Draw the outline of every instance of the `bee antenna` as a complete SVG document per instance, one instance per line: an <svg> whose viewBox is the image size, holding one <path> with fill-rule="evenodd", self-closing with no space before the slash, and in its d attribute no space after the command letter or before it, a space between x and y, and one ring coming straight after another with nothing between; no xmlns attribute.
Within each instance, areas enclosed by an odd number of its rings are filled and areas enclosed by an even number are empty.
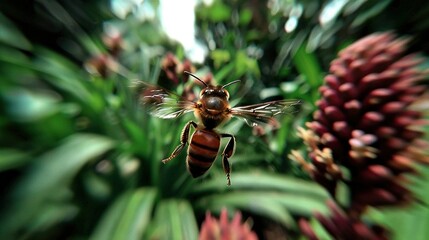
<svg viewBox="0 0 429 240"><path fill-rule="evenodd" d="M208 87L208 85L203 81L199 78L193 74L187 71L185 71L183 72L193 77L199 81L204 85L206 86L204 87Z"/></svg>
<svg viewBox="0 0 429 240"><path fill-rule="evenodd" d="M233 81L222 86L222 88L224 88L230 85L240 82L242 80L237 80Z"/></svg>

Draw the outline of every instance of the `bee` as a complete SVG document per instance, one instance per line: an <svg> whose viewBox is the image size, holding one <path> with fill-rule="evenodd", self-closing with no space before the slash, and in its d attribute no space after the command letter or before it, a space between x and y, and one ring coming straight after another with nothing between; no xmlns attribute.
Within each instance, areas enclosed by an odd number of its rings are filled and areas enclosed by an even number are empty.
<svg viewBox="0 0 429 240"><path fill-rule="evenodd" d="M233 155L235 151L236 140L232 134L224 133L219 133L216 128L226 122L232 117L236 117L245 121L249 126L253 127L262 124L266 124L272 121L274 116L281 114L290 112L297 106L301 104L301 100L285 100L273 101L252 105L237 107L230 107L229 100L230 95L226 88L231 85L239 82L241 80L236 80L227 84L215 86L206 83L192 73L185 71L188 74L204 85L199 95L199 99L195 101L186 100L162 89L152 88L146 91L143 95L143 99L144 103L152 105L151 114L162 119L171 119L179 117L186 113L193 112L198 121L189 121L183 128L180 139L180 143L173 151L170 156L162 160L164 164L178 156L189 142L189 146L187 152L186 165L189 172L194 178L200 177L209 170L218 155L221 144L221 139L229 139L222 153L222 163L223 169L226 175L227 185L231 185L230 175L231 171L231 166L229 160ZM189 137L192 128L194 129L193 134Z"/></svg>

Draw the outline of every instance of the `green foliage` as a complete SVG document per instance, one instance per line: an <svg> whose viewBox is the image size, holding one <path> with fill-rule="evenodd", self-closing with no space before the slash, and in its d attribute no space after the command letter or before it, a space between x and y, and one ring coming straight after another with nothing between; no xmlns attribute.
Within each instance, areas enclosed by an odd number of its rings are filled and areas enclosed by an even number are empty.
<svg viewBox="0 0 429 240"><path fill-rule="evenodd" d="M293 233L297 232L296 217L309 217L315 211L326 213L325 201L330 197L320 186L304 177L304 173L286 157L290 150L304 147L296 136L296 128L310 119L322 80L330 61L344 42L349 42L357 38L362 28L375 25L371 20L379 14L387 14L386 9L391 1L346 1L329 24L321 26L316 17L333 1L272 1L271 9L257 2L215 0L211 6L198 5L196 9L198 38L210 51L203 64L197 66L198 73L210 71L218 83L226 83L241 78L242 84L229 87L232 104L249 104L279 98L302 99L304 103L300 112L280 119L280 128L275 131L269 129L261 136L252 133L252 129L241 122L233 120L219 130L237 136L237 149L232 161L231 187L227 187L219 158L207 175L200 179L193 179L186 171L184 153L164 166L160 160L168 156L179 142L181 130L192 114L179 119L161 120L151 117L138 101L138 80L153 84L163 84L172 91L184 89L184 85L161 81L163 58L167 52L174 52L181 62L187 54L182 46L166 37L156 13L159 6L158 1L143 1L142 6L132 1L111 1L112 12L106 12L108 3L93 1L106 6L92 10L88 22L96 23L97 27L83 26L73 19L86 13L70 14L72 7L55 2L35 3L43 16L64 32L52 37L61 44L52 46L37 38L10 15L0 13L0 74L0 175L6 187L1 193L0 237L7 239L197 239L200 222L206 211L218 213L222 207L242 211L251 218L269 220ZM101 32L107 33L112 29L118 30L124 42L120 53L115 56L102 40ZM389 224L393 230L408 227L390 219L400 219L393 212L370 220ZM88 71L92 60L104 59L107 66L105 75ZM293 17L298 21L295 30L286 33L283 26ZM424 223L428 219L426 210L409 217Z"/></svg>
<svg viewBox="0 0 429 240"><path fill-rule="evenodd" d="M232 12L231 8L222 2L220 1L215 1L214 3L206 8L201 8L199 11L199 15L205 20L207 20L213 22L217 22L228 21L230 18Z"/></svg>
<svg viewBox="0 0 429 240"><path fill-rule="evenodd" d="M85 134L76 134L67 138L59 146L35 159L31 162L30 171L16 183L14 190L11 193L8 206L1 218L2 223L0 231L3 233L14 232L26 225L26 230L31 232L41 228L47 228L62 218L66 218L77 213L71 203L71 193L69 187L71 183L83 166L94 158L103 154L114 146L112 140L101 136ZM3 236L10 236L7 233Z"/></svg>
<svg viewBox="0 0 429 240"><path fill-rule="evenodd" d="M197 209L211 209L216 212L220 212L223 206L227 206L231 208L245 210L261 216L275 219L286 226L291 227L295 224L291 214L298 214L304 216L310 216L313 211L327 212L324 202L330 198L325 191L318 186L308 182L294 178L289 178L282 175L269 174L262 172L251 172L249 173L240 173L234 174L233 182L230 190L226 191L221 185L225 181L223 177L218 177L211 180L202 185L194 187L191 194L205 195L195 204Z"/></svg>
<svg viewBox="0 0 429 240"><path fill-rule="evenodd" d="M12 22L7 19L4 15L0 13L0 21L2 24L2 28L3 28L0 34L0 42L19 48L26 50L31 50L31 44L16 28Z"/></svg>
<svg viewBox="0 0 429 240"><path fill-rule="evenodd" d="M419 171L421 175L418 177L409 178L413 184L412 189L416 196L418 201L405 209L400 208L372 209L369 211L366 217L372 221L380 223L388 228L392 233L392 239L400 240L409 238L411 236L416 239L427 239L429 236L429 232L426 226L429 224L429 210L428 205L429 201L429 197L427 193L429 189L427 182L429 179L429 168L426 166L419 166Z"/></svg>
<svg viewBox="0 0 429 240"><path fill-rule="evenodd" d="M148 239L178 239L176 240L185 239L198 239L198 228L193 210L189 202L182 200L167 200L160 203L155 214L154 220L152 224L153 230L145 237Z"/></svg>
<svg viewBox="0 0 429 240"><path fill-rule="evenodd" d="M156 190L149 188L141 188L129 192L123 193L111 206L102 217L98 225L95 229L90 239L96 240L99 239L141 239L148 225L156 196Z"/></svg>

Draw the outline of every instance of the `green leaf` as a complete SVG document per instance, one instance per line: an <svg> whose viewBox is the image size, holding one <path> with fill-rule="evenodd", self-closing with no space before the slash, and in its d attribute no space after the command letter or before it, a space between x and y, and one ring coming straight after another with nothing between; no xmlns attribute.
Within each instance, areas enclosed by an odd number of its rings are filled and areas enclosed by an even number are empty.
<svg viewBox="0 0 429 240"><path fill-rule="evenodd" d="M240 25L244 25L244 26L249 24L249 23L252 19L252 12L251 10L246 8L246 9L241 10L239 14L239 23Z"/></svg>
<svg viewBox="0 0 429 240"><path fill-rule="evenodd" d="M43 79L47 81L54 86L71 94L77 99L91 107L94 112L98 113L104 109L105 105L104 93L99 89L96 88L96 84L87 81L84 77L85 75L81 74L82 69L64 57L56 53L46 49L37 49L36 54L39 57L35 60L34 69L43 74Z"/></svg>
<svg viewBox="0 0 429 240"><path fill-rule="evenodd" d="M9 89L9 91L4 94L4 96L6 103L6 109L9 114L15 121L24 122L32 122L36 121L41 120L58 112L60 108L58 102L59 99L53 94L46 93L33 91L29 91L21 88L14 89Z"/></svg>
<svg viewBox="0 0 429 240"><path fill-rule="evenodd" d="M226 63L230 61L231 57L229 52L227 50L217 49L210 52L210 56L214 63L214 67L219 68Z"/></svg>
<svg viewBox="0 0 429 240"><path fill-rule="evenodd" d="M97 44L91 38L77 23L74 18L70 15L68 10L60 3L56 2L47 2L41 1L43 2L38 3L43 6L44 10L45 10L57 20L57 22L62 24L61 28L62 27L66 29L76 37L80 44L86 48L90 53L99 53L99 48Z"/></svg>
<svg viewBox="0 0 429 240"><path fill-rule="evenodd" d="M68 183L78 172L83 166L91 160L101 155L114 146L112 140L103 136L91 134L76 134L67 138L60 146L49 152L48 152L35 161L35 165L28 176L24 179L19 188L19 193L26 194L33 192L40 195L40 190L44 189L48 190L49 188L58 186L58 184Z"/></svg>
<svg viewBox="0 0 429 240"><path fill-rule="evenodd" d="M272 191L237 191L225 194L216 194L201 198L196 203L195 207L200 210L209 209L219 211L222 207L233 208L239 208L253 213L254 214L260 214L271 219L279 221L286 226L290 227L294 224L292 218L290 217L290 213L296 214L302 216L311 216L314 211L323 213L327 213L328 211L325 201L307 196L298 194L293 192L287 193Z"/></svg>
<svg viewBox="0 0 429 240"><path fill-rule="evenodd" d="M0 149L0 171L3 171L21 166L28 162L30 159L28 154L18 150L12 149Z"/></svg>
<svg viewBox="0 0 429 240"><path fill-rule="evenodd" d="M402 240L403 239L409 239L410 236L413 236L413 240L422 240L429 239L429 231L427 227L429 224L429 208L426 206L417 205L404 208L398 208L376 209L372 208L366 215L366 218L381 224L387 228L392 236L392 239Z"/></svg>
<svg viewBox="0 0 429 240"><path fill-rule="evenodd" d="M202 207L197 201L196 208L198 209L201 207L201 210L205 210L210 209L211 212L220 212L222 208L226 207L229 208L234 208L251 212L252 214L261 216L269 218L286 226L289 228L294 228L296 224L291 214L280 202L274 201L269 198L263 198L263 197L256 199L252 197L258 195L255 193L251 194L250 198L252 202L250 203L247 199L243 199L249 195L243 195L243 198L240 196L241 192L237 192L236 194L230 194L226 195L226 203L222 200L217 204L213 202L213 204L207 202L206 203L207 199L202 200L201 202L208 205Z"/></svg>
<svg viewBox="0 0 429 240"><path fill-rule="evenodd" d="M237 51L234 61L235 61L235 67L236 75L239 76L249 73L254 74L256 78L260 78L260 73L258 65L256 59L251 58L244 52L246 51Z"/></svg>
<svg viewBox="0 0 429 240"><path fill-rule="evenodd" d="M17 73L14 73L17 75L22 73L22 68L26 70L31 69L32 68L30 60L24 53L19 50L12 48L5 47L0 45L0 61L5 63L9 63L17 66L21 70ZM14 70L15 69L5 68L8 72L13 72ZM13 55L13 58L9 57Z"/></svg>
<svg viewBox="0 0 429 240"><path fill-rule="evenodd" d="M184 239L197 239L198 233L199 233L198 226L196 221L194 212L191 205L187 202L183 201L179 204L181 216L181 220L182 224L181 223Z"/></svg>
<svg viewBox="0 0 429 240"><path fill-rule="evenodd" d="M241 190L245 189L260 190L266 191L267 190L275 190L281 192L293 192L299 195L306 195L323 200L329 198L329 194L321 187L316 183L295 178L290 177L283 175L265 172L235 173L237 174L231 173L231 179L232 185L228 188L232 190ZM225 176L219 176L219 178L215 178L200 185L195 187L192 192L194 194L200 194L210 192L217 192L225 190ZM222 182L222 184L218 183Z"/></svg>
<svg viewBox="0 0 429 240"><path fill-rule="evenodd" d="M133 145L138 146L139 146L139 150L141 148L140 146L146 145L144 144L147 140L147 137L146 137L144 132L142 131L140 126L138 126L135 122L128 118L122 118L121 121L121 123L129 136L134 142L135 144ZM142 151L144 150L142 149L141 149Z"/></svg>
<svg viewBox="0 0 429 240"><path fill-rule="evenodd" d="M316 89L321 85L322 81L322 73L316 57L313 53L309 52L305 49L305 44L301 44L297 50L293 57L293 61L299 72L303 75L304 75L307 81L310 85L312 88Z"/></svg>
<svg viewBox="0 0 429 240"><path fill-rule="evenodd" d="M333 239L331 236L324 227L318 220L313 217L313 218L310 219L310 223L313 230L319 238L320 239L327 240L331 240Z"/></svg>
<svg viewBox="0 0 429 240"><path fill-rule="evenodd" d="M76 65L68 59L63 56L48 49L40 48L35 49L35 54L39 57L35 59L34 66L35 70L50 77L54 77L52 82L55 86L59 86L72 92L76 94L81 91L85 90L82 82L84 81L81 74L82 68Z"/></svg>
<svg viewBox="0 0 429 240"><path fill-rule="evenodd" d="M376 209L372 207L364 217L372 221L387 227L392 236L392 239L402 240L403 239L409 239L409 237L413 235L413 239L420 240L429 239L429 228L427 227L429 224L429 206L428 208L429 198L428 194L429 188L427 183L429 179L429 167L425 166L417 165L419 175L417 176L410 177L409 186L408 186L416 196L416 198L423 202L423 204L417 203L404 207Z"/></svg>
<svg viewBox="0 0 429 240"><path fill-rule="evenodd" d="M221 68L215 75L215 79L219 81L219 82L223 82L223 80L229 77L233 71L235 66L234 62L231 62L227 64L221 67Z"/></svg>
<svg viewBox="0 0 429 240"><path fill-rule="evenodd" d="M178 240L184 239L195 240L198 238L198 227L195 218L193 210L189 202L181 200L168 200L160 203L157 209L156 214L156 220L154 223L156 230L146 239Z"/></svg>
<svg viewBox="0 0 429 240"><path fill-rule="evenodd" d="M266 162L266 152L262 152L257 150L253 150L253 149L240 154L234 154L234 164L248 164L262 162ZM225 131L229 133L231 132Z"/></svg>
<svg viewBox="0 0 429 240"><path fill-rule="evenodd" d="M156 189L148 188L140 188L132 192L128 192L121 195L102 217L93 234L90 239L92 240L125 239L141 239L149 223L151 216L157 193Z"/></svg>
<svg viewBox="0 0 429 240"><path fill-rule="evenodd" d="M253 213L267 217L280 222L286 226L292 227L295 223L290 216L291 213L302 215L309 216L315 211L323 213L329 212L325 204L329 197L328 193L317 184L310 182L275 174L263 173L238 173L231 175L232 186L228 187L225 186L225 176L220 176L195 187L191 194L196 194L199 196L205 194L206 196L197 200L195 207L201 211L208 209L218 211L223 207L243 209ZM228 188L228 193L223 192Z"/></svg>
<svg viewBox="0 0 429 240"><path fill-rule="evenodd" d="M228 6L224 4L220 1L216 1L210 8L208 14L209 12L209 17L211 21L216 22L226 21L230 19L231 15L231 10Z"/></svg>
<svg viewBox="0 0 429 240"><path fill-rule="evenodd" d="M0 222L0 232L7 236L7 233L12 233L22 228L39 214L44 204L48 204L47 200L56 196L54 193L69 186L70 182L76 175L84 165L93 159L100 156L113 147L114 145L112 140L108 138L91 134L75 134L64 140L59 146L52 150L33 160L33 165L29 166L27 173L15 187L10 197L10 204L6 212L1 215Z"/></svg>
<svg viewBox="0 0 429 240"><path fill-rule="evenodd" d="M385 0L381 1L378 1L368 10L358 15L357 16L353 21L351 25L351 28L355 28L363 24L368 20L373 17L377 16L379 14L388 7L392 0Z"/></svg>
<svg viewBox="0 0 429 240"><path fill-rule="evenodd" d="M49 204L45 204L40 210L40 214L34 216L26 227L26 233L29 235L36 234L40 234L40 232L46 229L49 229L58 225L58 223L62 222L66 219L70 219L77 215L80 209L71 202L63 202L57 201L59 202L50 201ZM68 198L70 195L69 189L64 189L64 191L56 191L57 196L55 197L60 199L64 197Z"/></svg>
<svg viewBox="0 0 429 240"><path fill-rule="evenodd" d="M429 194L427 194L429 191L429 184L427 184L429 180L429 166L421 164L416 164L416 169L419 174L415 176L409 176L410 180L413 184L410 184L410 190L411 188L414 194L415 194L416 198L423 202L424 204L429 205ZM426 153L427 149L424 153L425 155Z"/></svg>
<svg viewBox="0 0 429 240"><path fill-rule="evenodd" d="M1 25L0 38L0 42L2 42L11 46L25 50L31 51L32 47L31 43L24 37L14 25L14 24L2 14L0 12L0 21Z"/></svg>

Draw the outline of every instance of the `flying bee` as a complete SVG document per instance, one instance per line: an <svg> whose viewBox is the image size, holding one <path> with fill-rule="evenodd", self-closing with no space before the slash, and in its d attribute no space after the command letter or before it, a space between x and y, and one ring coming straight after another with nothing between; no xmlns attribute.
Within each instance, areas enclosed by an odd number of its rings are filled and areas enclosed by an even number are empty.
<svg viewBox="0 0 429 240"><path fill-rule="evenodd" d="M187 168L191 175L196 178L206 173L212 165L218 154L220 147L221 138L229 139L222 153L222 164L227 180L227 185L231 185L230 176L231 168L229 160L234 153L236 144L235 137L231 134L218 132L215 128L226 122L232 117L237 117L243 120L251 127L272 122L274 116L285 113L291 112L297 106L301 104L301 100L284 100L274 101L251 105L238 107L231 107L229 103L229 93L225 88L240 81L238 80L222 85L215 86L206 83L191 73L185 71L185 73L190 75L203 84L204 86L200 93L198 101L190 101L183 98L177 98L177 96L162 89L152 88L148 89L143 95L144 102L153 106L151 112L154 116L165 119L169 119L176 118L186 113L193 112L199 123L190 120L183 128L180 140L180 144L176 147L170 156L162 160L163 163L167 163L178 155L185 147L189 143L186 162ZM193 127L194 131L188 143L191 127Z"/></svg>

